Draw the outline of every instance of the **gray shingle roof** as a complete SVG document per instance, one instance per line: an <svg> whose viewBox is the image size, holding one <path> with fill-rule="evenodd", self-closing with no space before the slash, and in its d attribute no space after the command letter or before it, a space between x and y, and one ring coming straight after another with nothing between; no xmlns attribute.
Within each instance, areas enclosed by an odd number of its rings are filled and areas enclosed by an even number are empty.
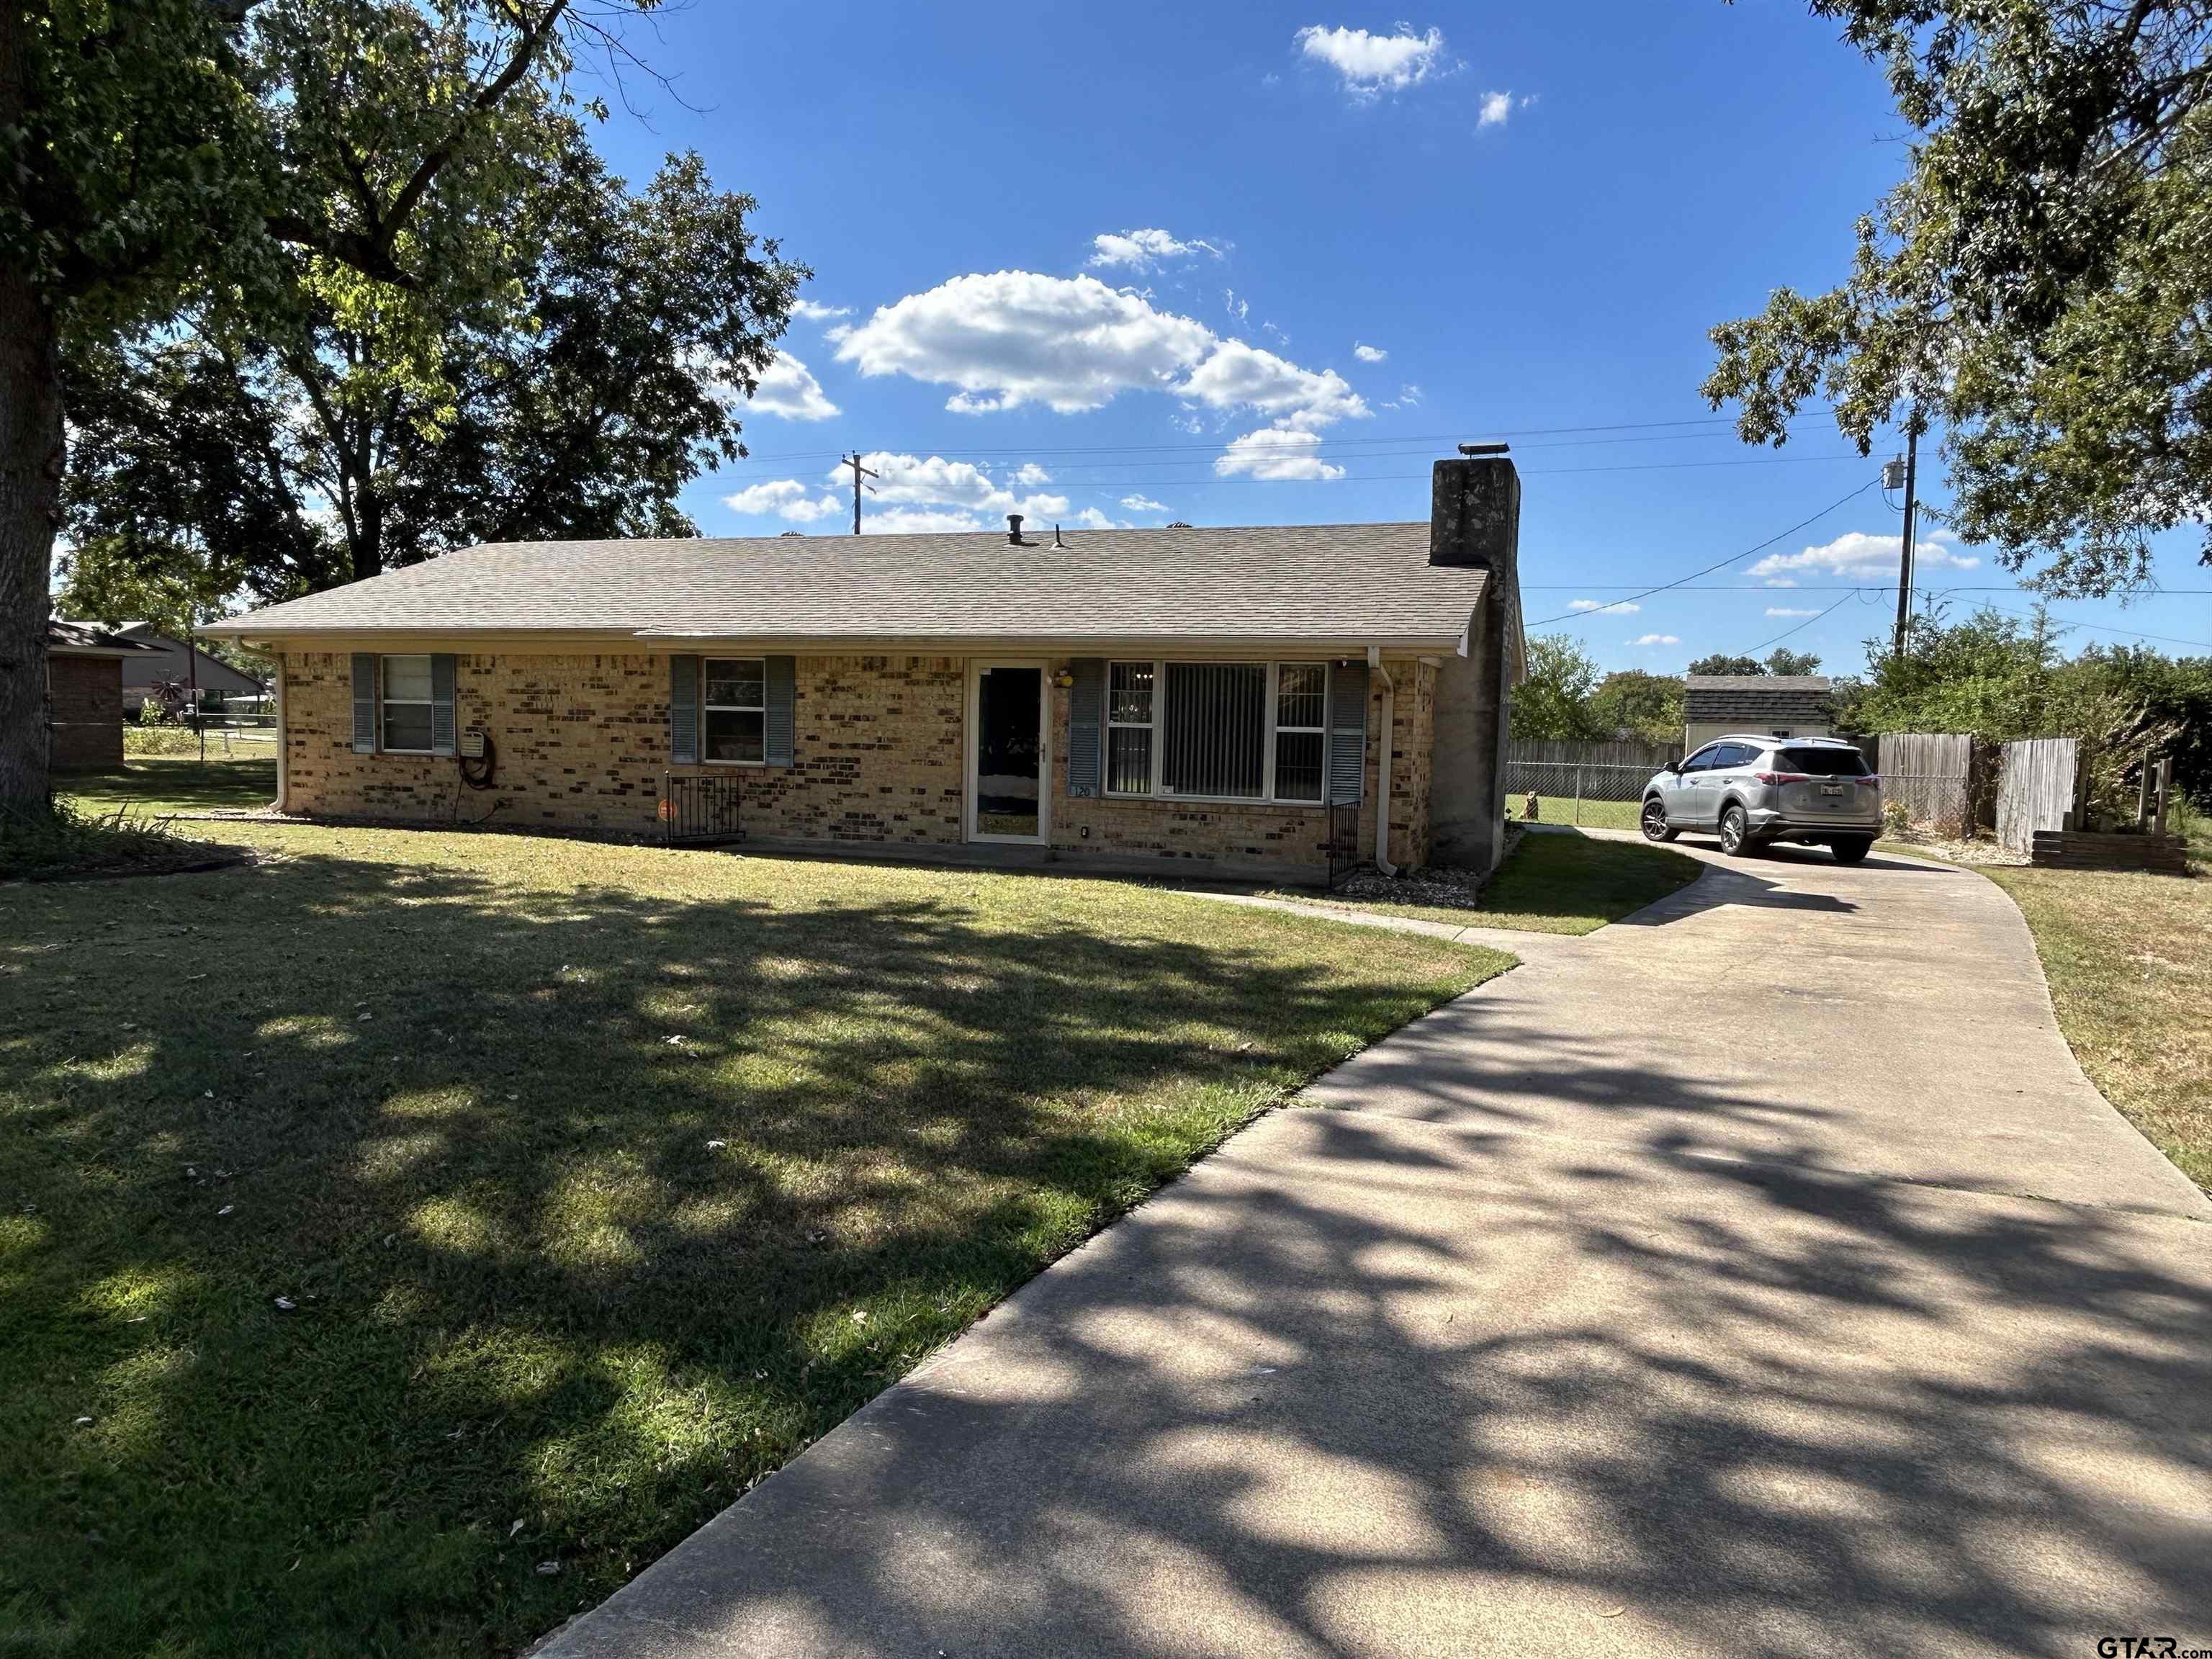
<svg viewBox="0 0 2212 1659"><path fill-rule="evenodd" d="M884 536L591 541L487 544L216 623L207 632L268 639L331 634L585 633L653 640L988 641L1314 639L1450 648L1466 629L1488 574L1479 568L1430 566L1427 523L1066 532L1066 547L1054 549L1049 530L1017 548L1000 532Z"/></svg>
<svg viewBox="0 0 2212 1659"><path fill-rule="evenodd" d="M1830 711L1831 679L1822 676L1691 676L1686 677L1685 720L1698 722L1788 720L1793 722L1826 720Z"/></svg>
<svg viewBox="0 0 2212 1659"><path fill-rule="evenodd" d="M120 655L152 651L155 648L93 623L82 623L50 617L46 624L46 646L50 653L77 653Z"/></svg>

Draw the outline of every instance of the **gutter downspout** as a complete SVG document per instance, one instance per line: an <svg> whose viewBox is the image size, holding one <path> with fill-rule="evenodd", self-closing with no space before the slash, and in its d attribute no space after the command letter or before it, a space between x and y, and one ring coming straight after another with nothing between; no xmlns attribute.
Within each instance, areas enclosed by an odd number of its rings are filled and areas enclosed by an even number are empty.
<svg viewBox="0 0 2212 1659"><path fill-rule="evenodd" d="M279 652L273 682L275 696L276 733L278 748L278 768L275 809L281 814L289 811L289 750L286 699L286 658Z"/></svg>
<svg viewBox="0 0 2212 1659"><path fill-rule="evenodd" d="M1381 677L1382 693L1377 775L1375 863L1382 874L1394 877L1400 872L1389 858L1390 791L1392 768L1392 741L1395 714L1395 682L1382 666L1380 647L1372 645L1367 647L1367 662L1371 673Z"/></svg>

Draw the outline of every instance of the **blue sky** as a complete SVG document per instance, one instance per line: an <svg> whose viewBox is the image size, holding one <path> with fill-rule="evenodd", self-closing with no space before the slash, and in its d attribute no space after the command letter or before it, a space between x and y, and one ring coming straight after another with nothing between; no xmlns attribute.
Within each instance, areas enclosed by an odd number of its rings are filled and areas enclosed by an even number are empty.
<svg viewBox="0 0 2212 1659"><path fill-rule="evenodd" d="M758 225L816 272L776 372L744 420L751 459L694 483L684 501L707 534L844 533L850 497L830 483L841 452L869 452L887 476L867 515L880 528L992 524L1026 508L1034 525L1358 521L1425 517L1427 465L1457 440L1508 438L1523 474L1522 578L1528 617L1581 636L1604 665L1677 672L1692 655L1789 643L1851 671L1893 611L1893 592L1849 592L1893 578L1898 520L1876 485L1765 550L1629 611L1588 610L1753 547L1844 497L1877 473L1815 416L1782 453L1745 449L1697 398L1712 323L1758 308L1772 286L1828 287L1845 268L1853 222L1904 166L1899 127L1876 72L1798 7L1761 0L1443 8L1429 14L1228 5L858 7L707 2L664 17L637 44L676 90L636 81L600 140L615 164L642 178L668 149L698 149L720 184L759 198ZM2053 607L2089 624L2071 642L2152 634L2212 649L2212 579L2185 533L2161 550L2156 597ZM1988 553L1941 542L1923 547L1924 580L1960 590L1953 606L2030 605Z"/></svg>

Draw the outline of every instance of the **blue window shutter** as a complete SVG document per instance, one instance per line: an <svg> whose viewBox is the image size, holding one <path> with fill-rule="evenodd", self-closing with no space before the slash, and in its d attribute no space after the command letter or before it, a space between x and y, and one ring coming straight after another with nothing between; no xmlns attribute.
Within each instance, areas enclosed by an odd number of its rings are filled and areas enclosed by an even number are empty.
<svg viewBox="0 0 2212 1659"><path fill-rule="evenodd" d="M794 764L795 744L795 659L791 656L772 656L766 659L765 718L765 762L769 766L789 767Z"/></svg>
<svg viewBox="0 0 2212 1659"><path fill-rule="evenodd" d="M351 684L353 719L352 749L355 753L374 754L377 748L378 719L378 657L373 653L353 653L351 659Z"/></svg>
<svg viewBox="0 0 2212 1659"><path fill-rule="evenodd" d="M1369 683L1369 672L1364 663L1334 663L1330 668L1326 799L1332 803L1357 803L1362 799Z"/></svg>
<svg viewBox="0 0 2212 1659"><path fill-rule="evenodd" d="M700 754L701 659L695 655L672 656L670 702L671 764L680 765L697 764Z"/></svg>
<svg viewBox="0 0 2212 1659"><path fill-rule="evenodd" d="M456 675L456 657L451 653L432 655L433 708L432 751L434 755L449 757L456 754L455 684Z"/></svg>
<svg viewBox="0 0 2212 1659"><path fill-rule="evenodd" d="M1067 792L1072 799L1096 798L1100 793L1103 750L1106 663L1103 659L1078 659L1070 663L1073 682L1069 698L1069 720Z"/></svg>

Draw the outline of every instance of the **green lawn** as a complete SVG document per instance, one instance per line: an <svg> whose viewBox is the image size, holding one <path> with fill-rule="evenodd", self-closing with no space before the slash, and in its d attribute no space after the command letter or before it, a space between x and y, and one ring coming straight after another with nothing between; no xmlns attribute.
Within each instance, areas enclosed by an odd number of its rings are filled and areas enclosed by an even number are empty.
<svg viewBox="0 0 2212 1659"><path fill-rule="evenodd" d="M0 910L0 1624L9 1652L63 1655L507 1654L613 1589L1061 1253L1318 1071L1510 964L1505 956L1119 884L762 859L526 837L252 823L193 826L282 857L220 873L9 890Z"/></svg>
<svg viewBox="0 0 2212 1659"><path fill-rule="evenodd" d="M1523 834L1516 848L1474 903L1395 902L1388 898L1285 892L1277 896L1364 913L1470 926L1553 933L1584 935L1655 902L1694 880L1702 868L1698 861L1661 846L1534 830Z"/></svg>
<svg viewBox="0 0 2212 1659"><path fill-rule="evenodd" d="M1632 830L1638 828L1641 807L1639 802L1583 799L1578 802L1571 796L1547 795L1540 798L1539 822L1577 827ZM1523 795L1509 795L1509 814L1516 822L1522 819Z"/></svg>
<svg viewBox="0 0 2212 1659"><path fill-rule="evenodd" d="M143 757L129 759L119 770L94 774L58 774L54 780L57 795L88 812L111 813L123 808L133 815L152 816L267 807L275 799L277 766L273 756L201 761L186 757Z"/></svg>

